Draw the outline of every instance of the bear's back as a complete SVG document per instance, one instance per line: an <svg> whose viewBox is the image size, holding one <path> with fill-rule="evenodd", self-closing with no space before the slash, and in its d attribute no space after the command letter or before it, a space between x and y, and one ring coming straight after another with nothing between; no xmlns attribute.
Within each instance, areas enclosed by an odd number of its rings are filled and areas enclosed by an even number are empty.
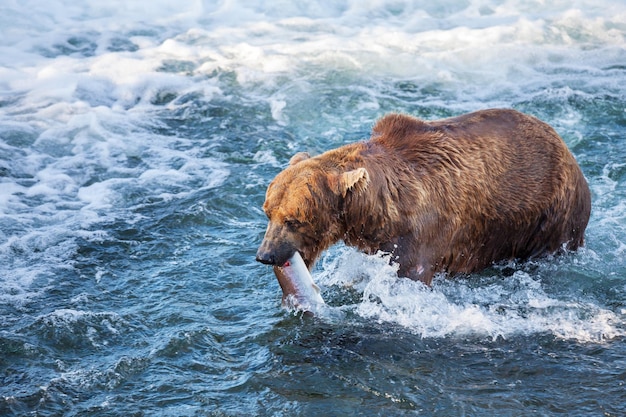
<svg viewBox="0 0 626 417"><path fill-rule="evenodd" d="M387 152L417 170L428 174L431 179L454 177L458 187L466 183L468 187L473 188L472 182L482 183L487 189L499 187L493 191L507 200L515 196L501 194L510 191L517 195L521 192L532 193L536 198L544 194L551 194L566 181L568 175L583 176L565 143L550 126L531 116L510 109L490 109L476 112L456 117L434 121L424 121L407 115L391 114L381 118L373 128L371 142L381 146ZM442 172L449 174L441 177Z"/></svg>
<svg viewBox="0 0 626 417"><path fill-rule="evenodd" d="M534 153L536 149L547 145L551 148L566 148L565 144L555 131L547 124L533 117L511 109L488 109L450 118L432 121L426 121L402 114L389 114L380 119L375 125L372 131L372 141L394 151L401 152L407 152L413 150L436 151L436 149L430 150L426 147L434 147L458 144L465 152L506 148L510 149L521 147L530 149ZM414 153L411 157L417 157Z"/></svg>

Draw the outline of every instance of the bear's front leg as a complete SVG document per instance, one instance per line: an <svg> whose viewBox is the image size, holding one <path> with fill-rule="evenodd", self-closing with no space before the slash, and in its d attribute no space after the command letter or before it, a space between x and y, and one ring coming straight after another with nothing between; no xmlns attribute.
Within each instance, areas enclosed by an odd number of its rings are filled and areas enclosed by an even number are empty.
<svg viewBox="0 0 626 417"><path fill-rule="evenodd" d="M431 284L435 272L432 263L426 254L426 250L422 248L417 244L415 239L411 237L401 237L395 239L387 244L381 245L380 250L383 252L390 253L390 263L399 265L398 272L398 276L408 278L416 281L420 281L427 285Z"/></svg>
<svg viewBox="0 0 626 417"><path fill-rule="evenodd" d="M434 275L434 271L430 268L425 268L423 265L419 264L410 268L403 274L398 271L398 276L405 276L410 279L417 281L420 281L429 286L431 285Z"/></svg>

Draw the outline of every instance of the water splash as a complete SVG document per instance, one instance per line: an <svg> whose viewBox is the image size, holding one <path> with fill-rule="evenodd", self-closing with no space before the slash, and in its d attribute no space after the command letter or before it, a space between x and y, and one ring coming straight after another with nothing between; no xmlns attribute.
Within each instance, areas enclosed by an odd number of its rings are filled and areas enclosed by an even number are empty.
<svg viewBox="0 0 626 417"><path fill-rule="evenodd" d="M597 300L583 297L576 293L577 288L575 283L568 289L560 289L561 293L552 294L543 281L545 274L541 263L527 268L518 265L512 275L496 268L485 274L451 279L442 275L429 288L419 282L398 278L394 267L388 263L388 256L367 256L345 248L340 250L337 257L328 256L316 278L325 289L324 293L329 305L333 305L333 297L349 288L358 294L358 299L353 293L353 303L351 307L361 318L381 324L387 323L401 326L425 338L459 337L474 336L505 339L521 335L551 334L559 339L570 339L582 342L601 342L625 335L623 311L614 311L598 304Z"/></svg>

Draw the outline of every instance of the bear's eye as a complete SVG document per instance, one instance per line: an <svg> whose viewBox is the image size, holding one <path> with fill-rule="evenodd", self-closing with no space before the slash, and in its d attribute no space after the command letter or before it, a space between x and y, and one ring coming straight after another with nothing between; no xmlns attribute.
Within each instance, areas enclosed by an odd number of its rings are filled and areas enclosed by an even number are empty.
<svg viewBox="0 0 626 417"><path fill-rule="evenodd" d="M293 219L290 219L285 221L285 224L289 229L294 230L298 229L301 225L301 222L297 220Z"/></svg>

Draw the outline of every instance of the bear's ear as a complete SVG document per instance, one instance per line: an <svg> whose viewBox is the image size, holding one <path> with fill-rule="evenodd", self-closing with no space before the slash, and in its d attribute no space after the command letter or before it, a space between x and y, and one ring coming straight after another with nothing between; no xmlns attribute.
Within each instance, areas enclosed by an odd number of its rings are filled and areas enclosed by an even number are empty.
<svg viewBox="0 0 626 417"><path fill-rule="evenodd" d="M294 165L302 161L310 158L310 154L307 152L297 152L289 161L289 166Z"/></svg>
<svg viewBox="0 0 626 417"><path fill-rule="evenodd" d="M343 197L345 197L349 190L358 194L367 188L370 180L368 171L365 168L361 167L329 178L329 183L332 189Z"/></svg>

